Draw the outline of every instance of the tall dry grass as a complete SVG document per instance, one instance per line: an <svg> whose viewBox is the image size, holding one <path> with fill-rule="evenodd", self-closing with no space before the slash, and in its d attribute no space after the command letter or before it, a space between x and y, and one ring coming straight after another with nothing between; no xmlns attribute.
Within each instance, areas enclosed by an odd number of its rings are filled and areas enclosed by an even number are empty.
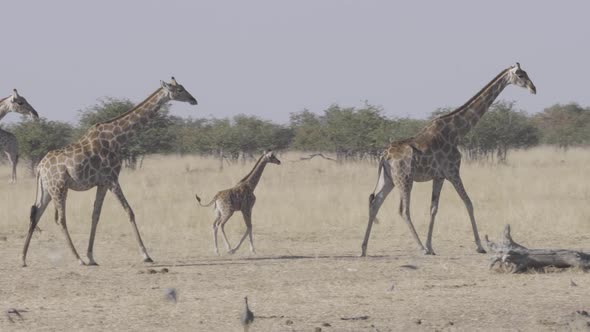
<svg viewBox="0 0 590 332"><path fill-rule="evenodd" d="M283 165L268 165L256 191L257 201L253 214L254 240L259 254L267 255L310 254L358 254L367 222L368 196L376 185L377 165L366 163L339 164L325 160L293 162L300 155L289 153L280 156ZM463 181L474 204L480 235L489 234L495 237L506 223L512 224L515 238L538 246L555 247L574 236L580 239L579 247L590 248L590 243L583 241L590 230L590 177L588 173L590 149L574 149L564 152L547 147L511 153L507 165L464 162L462 169ZM200 157L158 156L146 157L143 170L123 171L119 179L127 198L135 212L138 225L150 253L156 258L186 256L211 256L213 244L211 226L213 219L213 209L197 207L194 196L197 192L206 202L219 190L231 187L249 171L253 163L229 165L220 173L217 160ZM35 197L35 182L21 166L19 170L19 182L15 185L8 184L9 168L1 167L0 174L1 211L0 234L23 236L27 232L29 208ZM471 251L475 248L466 209L451 186L447 182L443 188L433 242L435 250L459 246ZM109 193L104 205L95 246L96 257L101 263L101 251L117 242L120 254L130 261L138 261L137 247L124 211ZM399 196L395 190L379 213L381 223L374 228L368 253L389 252L393 250L417 250L407 228L396 212ZM85 257L95 190L85 192L70 191L67 206L68 227L80 254ZM45 231L33 240L30 252L37 256L52 248L70 255L59 229L53 222L53 211L50 205L39 226ZM412 218L423 241L426 234L430 200L431 182L415 184L412 197ZM239 212L230 219L227 228L230 240L234 245L245 228ZM244 255L248 253L247 244L239 252ZM55 239L49 244L45 242L48 238Z"/></svg>

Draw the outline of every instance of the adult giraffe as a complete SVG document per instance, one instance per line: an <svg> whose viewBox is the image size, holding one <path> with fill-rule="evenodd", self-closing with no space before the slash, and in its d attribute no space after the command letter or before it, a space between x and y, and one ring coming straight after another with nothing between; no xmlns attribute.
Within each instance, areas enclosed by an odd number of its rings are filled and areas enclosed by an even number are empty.
<svg viewBox="0 0 590 332"><path fill-rule="evenodd" d="M93 243L102 206L107 190L111 191L116 197L127 213L142 254L144 262L152 262L145 248L135 222L135 216L122 191L118 179L121 168L121 147L140 126L150 120L163 105L171 100L186 102L192 105L197 105L197 100L172 77L171 83L161 82L161 86L146 99L130 110L115 118L92 126L78 141L63 148L51 151L41 160L37 168L37 189L36 202L31 208L29 230L25 241L22 258L23 266L26 266L26 255L32 234L48 204L53 199L56 211L56 221L61 225L68 244L72 252L81 265L86 265L78 254L69 235L66 224L66 200L68 190L85 191L97 186L87 255L90 265L97 265L93 255Z"/></svg>
<svg viewBox="0 0 590 332"><path fill-rule="evenodd" d="M0 119L4 118L8 112L14 112L37 119L39 118L38 114L36 111L23 96L19 95L16 89L13 89L13 93L8 97L0 99ZM16 138L13 134L0 128L0 150L4 152L8 159L12 170L10 183L16 183L16 169L18 161L18 146Z"/></svg>
<svg viewBox="0 0 590 332"><path fill-rule="evenodd" d="M502 71L480 91L462 106L448 114L440 116L434 119L414 137L392 143L385 151L379 163L378 180L375 190L369 197L369 219L363 243L361 256L365 256L372 225L383 202L396 185L401 193L399 212L407 223L414 238L425 254L434 254L432 247L432 235L435 217L437 212L440 193L445 179L451 182L465 205L469 215L478 252L485 253L480 241L473 211L473 205L464 188L460 175L461 154L457 148L461 138L465 136L477 123L505 87L511 84L528 89L532 94L536 94L536 88L525 71L521 69L520 64L514 65ZM433 180L429 227L425 248L417 235L410 217L410 196L413 182L424 182Z"/></svg>

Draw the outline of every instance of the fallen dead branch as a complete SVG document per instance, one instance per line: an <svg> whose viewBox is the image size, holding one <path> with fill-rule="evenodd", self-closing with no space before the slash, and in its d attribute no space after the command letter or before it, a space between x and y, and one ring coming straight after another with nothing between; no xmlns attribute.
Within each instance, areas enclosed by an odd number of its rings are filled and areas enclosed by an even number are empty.
<svg viewBox="0 0 590 332"><path fill-rule="evenodd" d="M502 268L506 268L511 272L516 273L523 272L529 269L539 269L552 266L552 267L563 268L576 267L586 269L590 268L590 254L579 251L560 249L529 249L515 242L512 238L510 232L510 225L506 224L499 242L496 243L489 241L487 234L485 240L490 251L494 254L491 260L490 269L497 264Z"/></svg>
<svg viewBox="0 0 590 332"><path fill-rule="evenodd" d="M300 157L300 159L298 160L293 161L293 162L297 162L301 161L310 160L316 157L320 157L327 160L333 161L337 161L338 160L328 157L327 157L321 153L316 153L318 154L314 154L307 156L309 157Z"/></svg>

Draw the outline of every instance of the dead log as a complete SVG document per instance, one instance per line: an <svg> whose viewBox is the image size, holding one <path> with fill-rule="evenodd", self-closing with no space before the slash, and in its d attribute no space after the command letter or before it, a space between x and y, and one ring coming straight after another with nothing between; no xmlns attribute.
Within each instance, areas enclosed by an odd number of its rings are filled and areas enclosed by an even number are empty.
<svg viewBox="0 0 590 332"><path fill-rule="evenodd" d="M529 269L540 269L551 266L559 268L563 268L576 267L586 269L590 269L590 254L579 251L560 249L529 249L515 242L512 238L510 232L510 225L506 225L501 236L500 241L496 243L489 241L488 236L485 236L485 240L489 249L494 255L491 260L490 268L493 268L498 262L501 267L506 267L510 271L514 273L524 272Z"/></svg>

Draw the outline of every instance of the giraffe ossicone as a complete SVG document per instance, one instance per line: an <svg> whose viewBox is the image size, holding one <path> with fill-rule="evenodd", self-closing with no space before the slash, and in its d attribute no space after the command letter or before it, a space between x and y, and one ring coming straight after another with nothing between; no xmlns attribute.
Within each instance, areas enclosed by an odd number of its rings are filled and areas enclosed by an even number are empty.
<svg viewBox="0 0 590 332"><path fill-rule="evenodd" d="M451 182L465 205L469 216L478 252L485 253L480 240L474 215L473 205L463 185L460 175L461 154L458 147L460 141L478 122L505 87L511 84L528 89L532 94L536 94L536 88L526 72L517 64L505 69L463 105L450 113L435 118L413 137L392 143L384 152L379 163L377 184L369 199L369 220L361 247L361 256L365 256L372 226L382 204L393 188L397 187L401 194L399 212L407 224L416 242L425 254L435 254L432 245L432 236L435 218L437 213L440 194L445 180ZM433 180L429 228L425 247L421 242L412 223L410 215L410 198L413 182L424 182Z"/></svg>
<svg viewBox="0 0 590 332"><path fill-rule="evenodd" d="M33 232L50 201L54 200L56 221L60 224L69 247L80 264L85 265L74 247L66 226L66 202L68 190L85 191L97 186L87 256L89 265L97 265L93 255L93 244L103 202L107 191L111 191L127 213L144 262L152 262L143 243L135 221L135 216L122 191L118 178L122 165L121 148L140 127L154 117L161 106L172 100L196 105L198 101L175 80L174 84L162 82L161 86L148 97L130 110L112 119L94 125L76 142L63 148L48 152L37 166L37 191L35 203L31 208L29 228L23 249L22 260L23 266L26 266L26 255Z"/></svg>

